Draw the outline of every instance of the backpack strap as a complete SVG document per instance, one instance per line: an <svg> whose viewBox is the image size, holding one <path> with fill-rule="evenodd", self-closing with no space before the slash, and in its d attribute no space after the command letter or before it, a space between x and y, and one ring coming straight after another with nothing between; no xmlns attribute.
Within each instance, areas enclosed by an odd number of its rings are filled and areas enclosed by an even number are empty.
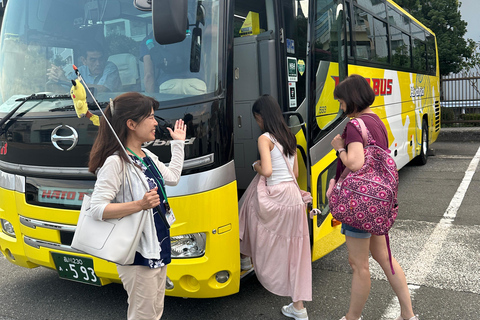
<svg viewBox="0 0 480 320"><path fill-rule="evenodd" d="M351 121L357 130L359 130L362 136L363 142L363 147L365 148L368 144L368 130L365 125L362 119L358 118L356 118L351 120ZM352 171L347 167L346 166L338 180L342 179L342 180L346 178L346 176ZM357 122L360 128L355 124L355 120Z"/></svg>
<svg viewBox="0 0 480 320"><path fill-rule="evenodd" d="M356 120L358 123L360 127L360 132L362 136L363 140L363 145L364 147L368 145L368 130L365 125L364 121L360 118L356 118L352 120L352 122Z"/></svg>
<svg viewBox="0 0 480 320"><path fill-rule="evenodd" d="M392 275L395 275L395 273L392 260L392 255L390 245L389 237L388 233L386 234L385 235L387 248L389 259L389 261L391 269Z"/></svg>
<svg viewBox="0 0 480 320"><path fill-rule="evenodd" d="M379 124L382 123L378 121L375 117L368 113L361 115L363 116L367 116L374 120L380 127L383 127ZM383 130L382 130L385 136L385 137L388 145L388 134L386 130L387 129Z"/></svg>

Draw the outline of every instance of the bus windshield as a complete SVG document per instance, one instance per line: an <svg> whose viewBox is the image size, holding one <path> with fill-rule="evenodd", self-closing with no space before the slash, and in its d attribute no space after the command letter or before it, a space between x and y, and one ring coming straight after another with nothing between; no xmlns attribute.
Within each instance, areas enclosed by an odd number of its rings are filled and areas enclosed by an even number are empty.
<svg viewBox="0 0 480 320"><path fill-rule="evenodd" d="M143 92L154 97L161 102L216 92L219 81L219 41L218 37L219 19L219 0L188 0L188 23L185 40L179 43L162 45L156 42L152 30L152 12L137 10L130 0L81 0L77 1L63 0L18 0L9 2L5 13L0 42L0 112L8 112L13 103L4 103L10 99L38 93L57 95L69 94L71 80L75 78L72 65L76 65L85 81L99 102L104 102L124 92L133 91Z"/></svg>

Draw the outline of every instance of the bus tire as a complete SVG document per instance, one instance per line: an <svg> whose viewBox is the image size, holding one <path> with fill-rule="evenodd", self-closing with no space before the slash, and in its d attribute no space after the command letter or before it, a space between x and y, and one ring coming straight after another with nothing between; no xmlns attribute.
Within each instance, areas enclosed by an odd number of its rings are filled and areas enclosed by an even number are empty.
<svg viewBox="0 0 480 320"><path fill-rule="evenodd" d="M422 126L422 138L420 154L415 158L414 159L414 164L419 165L424 165L427 163L428 151L429 144L428 137L428 125L426 119L423 119Z"/></svg>

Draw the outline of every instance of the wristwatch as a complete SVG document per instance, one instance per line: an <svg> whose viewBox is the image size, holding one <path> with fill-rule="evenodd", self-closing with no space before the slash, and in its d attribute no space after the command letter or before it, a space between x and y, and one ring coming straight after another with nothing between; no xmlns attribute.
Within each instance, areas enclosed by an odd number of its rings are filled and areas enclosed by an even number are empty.
<svg viewBox="0 0 480 320"><path fill-rule="evenodd" d="M340 153L344 151L346 151L346 149L344 148L339 148L336 152L336 156L339 157Z"/></svg>

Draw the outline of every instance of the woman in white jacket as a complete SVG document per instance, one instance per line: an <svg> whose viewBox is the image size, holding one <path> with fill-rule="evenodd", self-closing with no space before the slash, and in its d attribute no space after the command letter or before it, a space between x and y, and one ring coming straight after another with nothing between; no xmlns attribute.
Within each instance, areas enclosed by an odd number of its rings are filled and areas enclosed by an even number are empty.
<svg viewBox="0 0 480 320"><path fill-rule="evenodd" d="M154 117L154 111L158 109L159 103L154 99L135 92L129 92L116 97L105 110L105 115L114 129L135 165L143 171L143 176L139 177L133 173L131 165L127 165L130 161L121 148L105 120L101 119L98 135L92 147L89 164L89 171L98 175L91 200L92 215L98 219L120 218L144 210L148 213L147 219L133 263L129 265L117 265L118 272L128 296L128 319L160 319L163 312L167 264L171 261L170 235L168 222L173 217L165 190L165 185L176 185L180 179L184 157L184 142L187 128L182 119L176 121L174 130L168 129L173 140L171 144L172 159L168 168L152 152L142 148L142 144L155 139L155 131L157 123ZM125 168L130 177L131 188L123 182Z"/></svg>

